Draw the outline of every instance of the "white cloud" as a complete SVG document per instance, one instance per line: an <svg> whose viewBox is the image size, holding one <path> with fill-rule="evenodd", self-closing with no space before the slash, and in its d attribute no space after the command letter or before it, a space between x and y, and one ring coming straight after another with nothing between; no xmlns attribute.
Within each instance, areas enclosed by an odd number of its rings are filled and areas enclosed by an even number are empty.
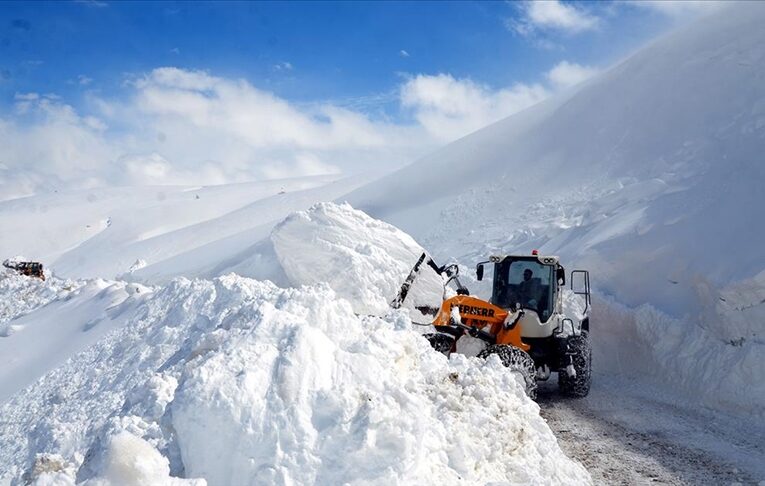
<svg viewBox="0 0 765 486"><path fill-rule="evenodd" d="M138 89L134 102L143 115L151 116L155 124L170 127L180 124L192 128L233 138L238 142L253 148L275 148L290 147L298 149L320 149L377 147L392 142L383 136L384 126L374 124L363 115L333 106L320 106L311 112L302 111L286 101L259 89L242 80L229 80L212 76L200 71L189 71L173 68L159 68L134 84Z"/></svg>
<svg viewBox="0 0 765 486"><path fill-rule="evenodd" d="M731 2L724 1L702 0L640 0L628 2L630 5L641 8L650 9L669 16L679 18L692 17L714 11L721 8L726 5L730 5Z"/></svg>
<svg viewBox="0 0 765 486"><path fill-rule="evenodd" d="M14 97L15 101L31 101L36 100L40 98L40 94L33 92L29 92L31 93L16 93Z"/></svg>
<svg viewBox="0 0 765 486"><path fill-rule="evenodd" d="M405 58L411 57L410 56L410 54L405 50L403 49L399 51L399 56Z"/></svg>
<svg viewBox="0 0 765 486"><path fill-rule="evenodd" d="M365 169L400 166L435 148L437 142L426 135L421 127L396 125L388 122L371 120L366 114L329 104L306 107L292 104L243 80L220 78L205 72L170 68L160 68L125 83L128 95L116 100L87 93L85 111L80 112L54 96L35 93L18 93L15 97L15 114L0 114L0 159L8 168L0 178L4 181L12 180L11 174L33 174L23 179L27 185L34 181L43 187L78 187L109 184L211 184L277 177L358 172Z"/></svg>
<svg viewBox="0 0 765 486"><path fill-rule="evenodd" d="M458 79L448 74L430 75L420 74L406 79L392 99L385 96L386 103L395 103L413 115L414 122L393 122L368 116L369 103L296 105L240 79L219 78L207 72L165 67L133 78L123 85L125 92L118 98L105 98L94 92L86 93L84 106L78 111L53 94L16 93L14 112L0 115L0 162L5 165L0 182L17 181L16 193L29 193L30 188L71 187L117 184L209 184L306 175L344 173L392 168L408 163L440 146L539 102L557 90L582 80L595 70L564 61L547 73L544 83L512 85L495 89L469 79Z"/></svg>
<svg viewBox="0 0 765 486"><path fill-rule="evenodd" d="M93 116L82 117L70 106L63 103L54 96L29 93L16 95L16 112L19 118L28 123L17 123L0 119L0 158L7 168L1 178L5 180L0 186L0 199L18 191L9 181L23 184L23 192L29 193L36 188L53 188L63 185L75 187L84 187L106 183L101 174L108 170L108 161L113 160L117 154L112 144L102 136L107 124Z"/></svg>
<svg viewBox="0 0 765 486"><path fill-rule="evenodd" d="M543 1L529 1L521 4L521 19L509 19L506 24L510 29L522 35L530 35L539 30L553 30L573 34L578 33L596 28L600 21L598 17L571 3L565 3L558 0L545 0Z"/></svg>
<svg viewBox="0 0 765 486"><path fill-rule="evenodd" d="M78 83L82 86L86 86L92 83L93 79L85 75L81 74L79 75L78 76Z"/></svg>
<svg viewBox="0 0 765 486"><path fill-rule="evenodd" d="M517 84L507 88L495 90L467 79L458 80L447 74L432 75L419 75L406 82L401 88L401 101L403 106L412 109L417 120L433 137L445 141L453 140L499 120L541 101L549 95L549 91L539 84L531 85Z"/></svg>
<svg viewBox="0 0 765 486"><path fill-rule="evenodd" d="M280 62L273 66L276 71L290 71L293 69L293 65L289 62L283 61L285 62Z"/></svg>
<svg viewBox="0 0 765 486"><path fill-rule="evenodd" d="M584 66L566 61L562 61L552 68L545 76L553 86L560 89L564 89L582 82L597 74L598 70L595 68Z"/></svg>

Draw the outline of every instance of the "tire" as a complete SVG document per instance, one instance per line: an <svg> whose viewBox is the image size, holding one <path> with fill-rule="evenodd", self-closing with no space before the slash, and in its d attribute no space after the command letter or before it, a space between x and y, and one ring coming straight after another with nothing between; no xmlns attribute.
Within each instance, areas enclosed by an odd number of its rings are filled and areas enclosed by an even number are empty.
<svg viewBox="0 0 765 486"><path fill-rule="evenodd" d="M587 396L590 390L592 369L592 355L591 346L587 332L583 330L580 336L573 336L568 339L568 349L574 354L571 356L576 373L576 377L569 377L565 369L558 371L558 384L561 394L570 397L582 398Z"/></svg>
<svg viewBox="0 0 765 486"><path fill-rule="evenodd" d="M423 335L429 342L434 349L439 352L447 356L449 356L450 353L455 341L453 338L447 335L439 333L430 333Z"/></svg>
<svg viewBox="0 0 765 486"><path fill-rule="evenodd" d="M494 344L488 346L478 354L478 358L486 358L490 355L495 354L500 358L501 362L513 372L521 375L525 384L525 392L532 400L536 400L537 391L536 372L536 368L533 360L530 355L519 348L509 345L500 345Z"/></svg>

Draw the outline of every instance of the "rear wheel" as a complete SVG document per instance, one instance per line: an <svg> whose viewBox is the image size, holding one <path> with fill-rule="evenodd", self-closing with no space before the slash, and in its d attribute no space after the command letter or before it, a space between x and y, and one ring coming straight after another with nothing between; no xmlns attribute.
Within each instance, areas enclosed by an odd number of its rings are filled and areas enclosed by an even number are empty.
<svg viewBox="0 0 765 486"><path fill-rule="evenodd" d="M455 341L453 338L447 335L439 333L431 333L429 334L425 334L423 335L430 343L433 348L437 351L447 356L449 355L451 351Z"/></svg>
<svg viewBox="0 0 765 486"><path fill-rule="evenodd" d="M592 355L588 332L582 331L581 335L577 336L573 336L568 339L568 348L571 353L572 363L576 373L574 377L570 377L565 369L558 371L558 383L560 392L564 395L571 397L586 397L589 393L591 382L591 365Z"/></svg>
<svg viewBox="0 0 765 486"><path fill-rule="evenodd" d="M510 369L511 372L519 374L522 378L525 385L526 394L534 401L537 393L536 372L534 362L530 355L519 348L509 345L501 345L495 344L489 345L482 351L478 355L479 358L486 358L490 355L494 354L498 356L503 364Z"/></svg>

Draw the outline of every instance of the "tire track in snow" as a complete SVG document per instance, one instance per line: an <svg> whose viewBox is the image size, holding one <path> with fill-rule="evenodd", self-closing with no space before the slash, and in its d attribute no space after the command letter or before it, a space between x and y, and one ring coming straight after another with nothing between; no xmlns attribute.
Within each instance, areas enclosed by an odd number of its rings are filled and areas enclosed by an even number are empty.
<svg viewBox="0 0 765 486"><path fill-rule="evenodd" d="M596 484L667 484L671 485L744 484L765 485L765 427L706 410L692 409L662 401L653 395L658 391L597 374L593 380L593 388L588 398L578 400L565 398L560 395L554 382L540 386L538 400L542 415L556 435L562 448L569 456L578 460L589 470Z"/></svg>

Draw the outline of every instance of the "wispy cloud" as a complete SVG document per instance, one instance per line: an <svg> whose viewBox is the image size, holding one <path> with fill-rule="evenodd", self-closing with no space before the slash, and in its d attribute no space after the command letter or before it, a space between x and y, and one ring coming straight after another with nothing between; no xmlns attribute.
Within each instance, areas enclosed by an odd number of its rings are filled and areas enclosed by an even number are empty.
<svg viewBox="0 0 765 486"><path fill-rule="evenodd" d="M284 61L280 62L279 62L273 66L274 70L279 71L289 71L293 70L293 66L290 62Z"/></svg>
<svg viewBox="0 0 765 486"><path fill-rule="evenodd" d="M416 119L432 137L442 141L449 141L476 130L530 106L547 97L549 93L542 85L536 84L532 85L518 84L509 87L494 90L489 87L468 79L457 79L447 73L437 75L417 75L405 83L401 89L401 101L403 106L412 110Z"/></svg>
<svg viewBox="0 0 765 486"><path fill-rule="evenodd" d="M598 73L598 69L573 63L566 61L562 61L552 68L545 76L553 86L560 89L564 89L578 84L590 78Z"/></svg>
<svg viewBox="0 0 765 486"><path fill-rule="evenodd" d="M401 49L399 52L399 56L405 58L411 57L407 50Z"/></svg>
<svg viewBox="0 0 765 486"><path fill-rule="evenodd" d="M728 1L700 0L640 0L636 1L629 1L627 4L634 7L653 10L662 14L678 18L694 17L714 11L732 3Z"/></svg>
<svg viewBox="0 0 765 486"><path fill-rule="evenodd" d="M505 24L509 29L521 35L528 36L540 31L555 31L573 34L594 29L598 26L600 19L583 8L572 3L565 3L558 0L547 0L545 1L528 1L520 4L520 18L508 19Z"/></svg>
<svg viewBox="0 0 765 486"><path fill-rule="evenodd" d="M412 111L415 118L433 138L446 142L453 140L527 108L547 98L558 91L568 88L580 83L596 74L598 69L565 61L561 61L545 74L546 84L540 83L529 84L517 83L507 87L493 88L469 79L458 79L448 74L430 75L421 74L410 78L402 86L400 92L401 104Z"/></svg>

